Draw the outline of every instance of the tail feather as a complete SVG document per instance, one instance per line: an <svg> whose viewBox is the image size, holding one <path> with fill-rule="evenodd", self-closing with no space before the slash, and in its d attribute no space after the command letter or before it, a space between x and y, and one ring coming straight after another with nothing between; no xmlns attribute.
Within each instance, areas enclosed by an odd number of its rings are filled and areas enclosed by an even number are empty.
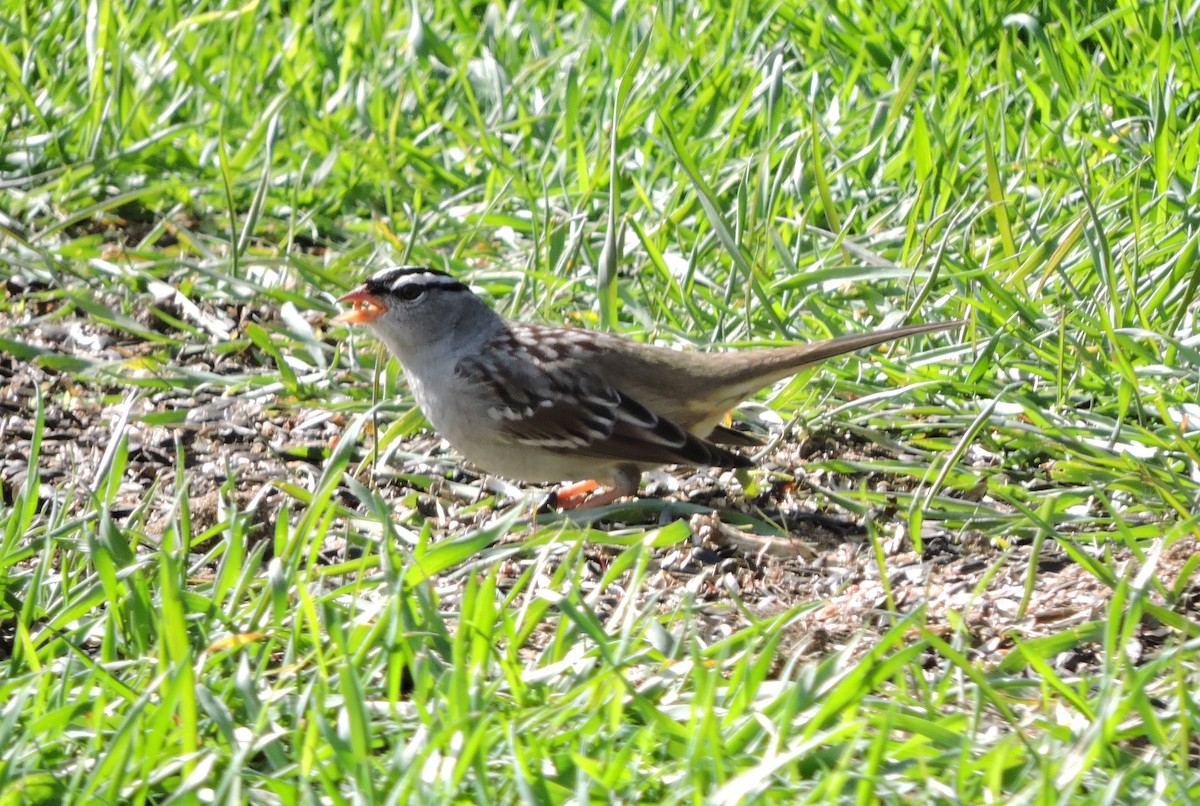
<svg viewBox="0 0 1200 806"><path fill-rule="evenodd" d="M965 324L967 320L956 320L951 322L924 323L865 333L849 334L814 343L755 351L753 362L736 368L733 376L727 379L731 386L746 385L748 395L776 381L796 373L807 367L835 357L895 340L959 327Z"/></svg>

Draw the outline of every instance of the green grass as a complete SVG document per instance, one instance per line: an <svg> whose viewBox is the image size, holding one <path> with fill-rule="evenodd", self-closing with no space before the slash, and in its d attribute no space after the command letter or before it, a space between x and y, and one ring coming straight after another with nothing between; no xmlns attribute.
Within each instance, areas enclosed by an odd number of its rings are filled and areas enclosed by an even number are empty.
<svg viewBox="0 0 1200 806"><path fill-rule="evenodd" d="M1196 341L1200 184L1200 23L1195 6L1177 2L907 3L558 4L118 3L4 3L0 21L0 412L5 450L0 514L0 802L660 801L1189 802L1200 798L1200 632L1195 543L1200 526L1200 356ZM855 448L793 467L811 504L863 522L862 552L888 595L871 628L817 647L812 625L830 597L781 596L772 610L728 575L664 581L663 557L689 549L687 523L624 505L600 521L530 516L529 501L463 489L451 463L404 463L430 446L400 374L367 339L328 322L336 297L372 269L393 261L427 263L467 278L504 313L707 348L820 337L904 320L971 319L965 330L825 367L763 397L800 432L830 434ZM975 547L982 571L965 588L978 600L1014 573L1018 611L987 648L979 611L897 599L889 537L936 533ZM1065 622L1038 611L1052 548L1102 597ZM739 516L766 531L773 513L743 503ZM76 421L104 436L94 445L69 430Z"/></svg>

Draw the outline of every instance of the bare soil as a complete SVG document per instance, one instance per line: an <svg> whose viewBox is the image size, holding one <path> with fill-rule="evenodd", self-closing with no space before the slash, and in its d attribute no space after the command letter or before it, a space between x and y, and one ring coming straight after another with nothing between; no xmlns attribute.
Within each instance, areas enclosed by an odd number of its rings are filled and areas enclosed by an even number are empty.
<svg viewBox="0 0 1200 806"><path fill-rule="evenodd" d="M823 657L837 651L866 652L876 636L923 610L917 621L986 662L999 662L1021 641L1041 638L1104 619L1113 590L1050 539L1037 546L928 529L917 551L901 512L871 512L871 525L810 489L905 488L904 479L847 477L807 468L834 459L865 459L883 450L845 433L829 432L781 443L762 464L785 472L793 480L769 485L751 501L729 473L681 469L654 476L646 491L659 499L612 510L594 526L609 529L685 518L693 540L660 550L652 583L640 591L668 612L686 597L706 603L697 616L701 633L715 640L760 619L804 603L812 606L793 624L784 656ZM190 500L193 551L202 552L216 539L231 507L249 515L251 540L270 536L286 502L294 516L299 504L280 489L282 481L312 490L329 449L340 437L347 418L328 409L321 400L339 398L362 379L332 372L311 400L299 400L265 382L276 373L250 350L231 350L216 338L177 348L147 338L161 326L162 318L143 314L144 337L97 322L73 309L32 302L0 314L0 336L42 352L23 355L0 348L0 494L7 507L27 482L40 392L44 421L37 461L39 509L71 515L94 511L95 493L109 483L115 436L127 437L128 454L111 513L120 526L139 532L141 550L151 550L175 511L183 473ZM496 507L522 506L533 500L511 486L481 478L459 462L436 436L422 433L393 454L413 457L400 468L364 470L364 480L396 504L397 518L426 514L443 536L484 525L496 512L472 503L501 489ZM1189 537L1158 551L1158 541L1148 541L1140 558L1124 546L1082 542L1115 579L1135 579L1145 562L1153 562L1150 599L1200 619L1200 584L1177 578L1200 547ZM199 326L236 331L247 321L271 322L273 311L229 308L173 312ZM1126 651L1134 663L1152 653L1168 633L1166 626L1147 616ZM1099 645L1084 642L1062 650L1054 663L1070 672L1096 663ZM396 474L400 471L445 476L449 486L416 495ZM623 600L623 589L611 589L595 597L601 617L641 603ZM728 525L740 515L784 526L782 535L753 534ZM587 549L597 582L617 548L598 542ZM440 589L446 606L453 606L455 582L448 577ZM532 551L513 560L513 573L538 559ZM194 380L184 386L173 381L183 370ZM61 358L85 359L86 365L65 364ZM342 501L351 508L357 503L347 490ZM1183 591L1169 603L1163 591ZM330 545L331 558L346 547Z"/></svg>

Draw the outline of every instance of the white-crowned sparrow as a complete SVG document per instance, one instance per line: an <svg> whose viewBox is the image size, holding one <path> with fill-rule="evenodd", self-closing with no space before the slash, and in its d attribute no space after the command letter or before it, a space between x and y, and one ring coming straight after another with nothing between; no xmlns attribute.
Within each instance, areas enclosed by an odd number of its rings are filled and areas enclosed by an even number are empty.
<svg viewBox="0 0 1200 806"><path fill-rule="evenodd" d="M533 482L591 479L611 483L611 492L587 500L590 505L637 493L642 472L665 463L743 468L752 462L720 445L757 445L757 440L719 424L726 413L753 393L818 361L899 338L957 327L961 322L931 323L845 336L811 344L720 353L684 351L639 343L605 333L516 322L500 316L452 275L424 267L400 266L382 270L338 301L354 306L335 321L366 325L400 360L417 403L436 430L467 458L485 470L510 479Z"/></svg>

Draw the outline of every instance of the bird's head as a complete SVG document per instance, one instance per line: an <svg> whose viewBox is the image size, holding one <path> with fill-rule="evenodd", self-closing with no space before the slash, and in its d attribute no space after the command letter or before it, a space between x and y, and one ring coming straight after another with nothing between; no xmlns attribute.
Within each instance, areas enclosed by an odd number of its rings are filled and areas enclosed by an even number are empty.
<svg viewBox="0 0 1200 806"><path fill-rule="evenodd" d="M471 337L459 331L465 326L490 324L496 315L466 285L447 273L425 267L407 265L386 268L376 273L359 286L340 298L337 302L352 305L351 309L336 317L335 322L365 325L404 362L421 350L435 349L453 335L461 339Z"/></svg>

